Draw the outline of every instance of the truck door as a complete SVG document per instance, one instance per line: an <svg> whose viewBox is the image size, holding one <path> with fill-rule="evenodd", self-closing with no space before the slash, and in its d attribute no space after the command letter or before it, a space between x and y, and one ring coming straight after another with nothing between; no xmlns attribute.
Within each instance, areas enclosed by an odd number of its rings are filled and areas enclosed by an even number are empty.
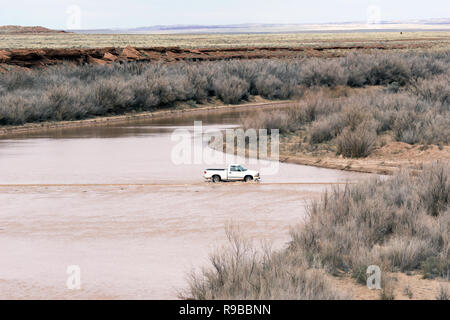
<svg viewBox="0 0 450 320"><path fill-rule="evenodd" d="M242 172L240 170L239 166L230 165L228 172L228 179L231 180L239 180L244 178L242 177L241 176Z"/></svg>

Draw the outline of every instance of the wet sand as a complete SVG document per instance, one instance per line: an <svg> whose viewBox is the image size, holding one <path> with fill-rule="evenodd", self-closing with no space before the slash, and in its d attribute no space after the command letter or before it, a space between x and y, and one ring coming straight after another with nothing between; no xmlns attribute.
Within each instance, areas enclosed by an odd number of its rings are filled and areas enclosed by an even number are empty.
<svg viewBox="0 0 450 320"><path fill-rule="evenodd" d="M282 163L276 175L264 176L261 183L229 183L215 184L203 182L202 172L208 164L175 165L171 160L173 145L170 134L176 128L191 129L194 120L202 120L208 128L232 128L242 114L233 112L219 114L187 115L177 118L128 122L105 127L80 128L31 134L11 139L0 140L0 204L0 298L54 299L161 299L176 298L178 291L186 287L186 276L191 270L208 264L208 254L225 243L224 227L228 223L238 225L243 233L257 241L270 240L275 248L284 246L289 239L289 228L301 222L305 217L305 206L333 184L364 179L370 175ZM70 265L79 265L81 269L81 290L68 290L66 268ZM261 169L256 165L247 165L251 169Z"/></svg>

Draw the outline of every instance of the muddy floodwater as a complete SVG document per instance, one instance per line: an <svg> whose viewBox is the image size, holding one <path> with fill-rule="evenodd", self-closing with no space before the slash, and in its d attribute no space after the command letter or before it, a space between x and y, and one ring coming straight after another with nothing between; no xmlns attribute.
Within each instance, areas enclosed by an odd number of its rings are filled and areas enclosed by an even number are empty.
<svg viewBox="0 0 450 320"><path fill-rule="evenodd" d="M209 165L202 163L174 164L172 152L177 143L172 136L174 129L185 129L188 134L192 132L194 120L202 120L204 129L222 129L235 127L242 112L211 112L203 115L182 116L171 119L138 121L111 126L53 131L0 139L0 298L49 299L107 298L120 299L164 299L177 298L177 293L185 287L188 273L208 264L208 254L226 243L224 229L226 224L238 225L243 233L258 242L269 239L277 249L283 246L289 239L289 228L301 222L305 217L305 206L333 184L366 179L370 175L281 163L277 174L262 176L261 183L205 183L201 174L205 168L226 166L226 158L222 164ZM81 287L78 291L67 288L67 267L79 266L81 273ZM251 169L259 170L262 164L245 164L244 159L234 159Z"/></svg>

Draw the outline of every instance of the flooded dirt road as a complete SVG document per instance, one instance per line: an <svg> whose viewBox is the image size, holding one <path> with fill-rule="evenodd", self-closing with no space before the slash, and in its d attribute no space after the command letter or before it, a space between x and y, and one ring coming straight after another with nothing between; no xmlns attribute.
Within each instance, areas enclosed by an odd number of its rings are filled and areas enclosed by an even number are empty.
<svg viewBox="0 0 450 320"><path fill-rule="evenodd" d="M211 112L206 115L182 116L177 118L140 121L112 126L52 131L0 140L0 298L70 299L75 298L160 299L177 298L177 293L186 286L186 276L191 270L208 264L208 253L225 243L224 227L228 223L238 225L242 231L257 242L264 239L272 241L274 247L282 247L289 239L289 228L303 221L306 203L321 196L320 192L332 184L369 178L369 175L281 163L277 174L262 177L262 183L204 183L201 171L210 166L201 163L177 165L171 160L175 143L170 137L174 129L184 128L192 131L193 120L202 120L205 128L235 128L241 113L234 112ZM66 283L68 277L67 266L78 265L81 271L81 290L68 290ZM261 169L256 165L247 165L251 169Z"/></svg>

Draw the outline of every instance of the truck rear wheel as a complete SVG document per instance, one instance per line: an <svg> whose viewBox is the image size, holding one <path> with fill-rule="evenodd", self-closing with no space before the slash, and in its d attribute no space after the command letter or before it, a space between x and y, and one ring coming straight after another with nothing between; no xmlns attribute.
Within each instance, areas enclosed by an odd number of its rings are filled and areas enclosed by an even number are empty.
<svg viewBox="0 0 450 320"><path fill-rule="evenodd" d="M251 176L245 176L244 180L245 182L249 182L253 180L253 177Z"/></svg>
<svg viewBox="0 0 450 320"><path fill-rule="evenodd" d="M212 182L215 183L217 183L221 181L221 179L219 175L214 175L212 178Z"/></svg>

